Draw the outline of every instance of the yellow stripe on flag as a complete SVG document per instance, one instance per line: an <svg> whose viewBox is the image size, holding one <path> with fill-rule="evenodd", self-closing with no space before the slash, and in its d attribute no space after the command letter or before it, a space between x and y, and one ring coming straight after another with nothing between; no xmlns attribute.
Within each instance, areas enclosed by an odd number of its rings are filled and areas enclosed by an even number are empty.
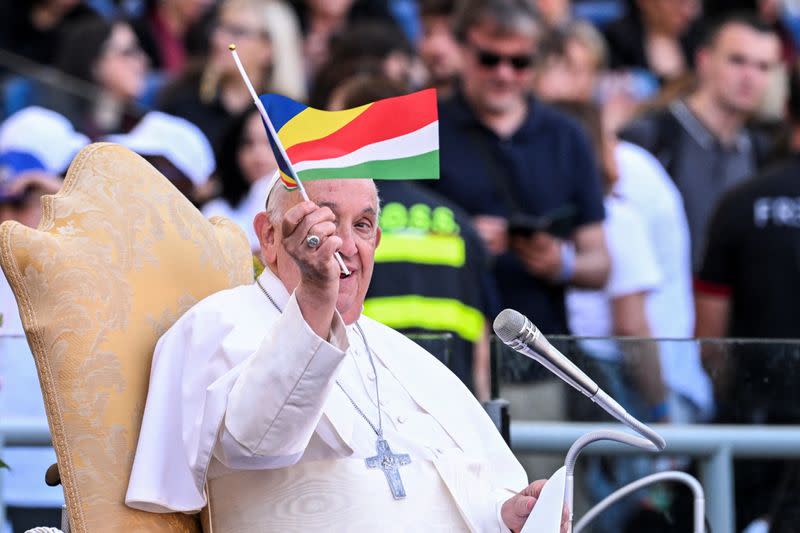
<svg viewBox="0 0 800 533"><path fill-rule="evenodd" d="M286 150L298 143L316 140L327 136L342 128L369 108L372 103L351 109L333 112L307 108L295 116L284 125L278 133L281 142Z"/></svg>

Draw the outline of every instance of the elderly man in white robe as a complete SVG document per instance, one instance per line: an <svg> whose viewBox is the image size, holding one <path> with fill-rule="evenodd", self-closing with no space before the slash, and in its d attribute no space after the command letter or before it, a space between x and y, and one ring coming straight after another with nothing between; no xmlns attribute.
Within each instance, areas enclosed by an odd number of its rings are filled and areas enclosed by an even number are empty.
<svg viewBox="0 0 800 533"><path fill-rule="evenodd" d="M433 356L397 332L361 315L381 234L378 226L379 204L375 183L362 178L313 181L305 185L312 201L301 201L300 194L274 183L264 211L254 221L266 267L254 284L218 292L195 305L160 339L153 358L150 388L126 501L129 506L153 512L196 512L209 504L212 526L223 532L323 531L520 531L532 509L545 481L527 484L525 472L471 392ZM343 276L333 254L338 251L352 274Z"/></svg>

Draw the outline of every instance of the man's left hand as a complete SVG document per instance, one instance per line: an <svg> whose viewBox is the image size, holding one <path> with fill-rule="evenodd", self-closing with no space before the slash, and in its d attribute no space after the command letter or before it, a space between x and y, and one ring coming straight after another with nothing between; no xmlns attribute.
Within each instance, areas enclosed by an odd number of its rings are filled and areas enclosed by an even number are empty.
<svg viewBox="0 0 800 533"><path fill-rule="evenodd" d="M543 479L533 482L516 495L506 501L501 508L501 516L504 523L512 532L517 533L521 530L527 520L535 505L547 480ZM569 512L565 505L562 511L561 533L567 533L568 530Z"/></svg>
<svg viewBox="0 0 800 533"><path fill-rule="evenodd" d="M550 281L556 281L561 273L562 264L561 255L561 241L546 232L538 232L528 237L516 236L511 239L511 248L520 259L528 272L537 277Z"/></svg>

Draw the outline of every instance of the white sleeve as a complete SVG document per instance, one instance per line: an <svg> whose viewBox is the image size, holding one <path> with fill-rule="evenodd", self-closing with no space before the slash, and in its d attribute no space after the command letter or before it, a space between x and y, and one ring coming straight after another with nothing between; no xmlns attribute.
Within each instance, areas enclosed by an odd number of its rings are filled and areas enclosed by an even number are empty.
<svg viewBox="0 0 800 533"><path fill-rule="evenodd" d="M334 315L329 343L317 336L304 320L293 294L283 313L273 325L271 334L266 336L258 350L231 371L236 377L227 395L227 403L216 454L222 462L233 468L277 468L292 464L300 458L318 425L323 409L348 346L345 327L338 314Z"/></svg>
<svg viewBox="0 0 800 533"><path fill-rule="evenodd" d="M661 282L662 275L656 259L653 245L648 236L644 221L632 207L616 205L608 211L608 218L605 227L607 244L611 261L611 269L606 289L611 299L639 292L646 292L656 289Z"/></svg>
<svg viewBox="0 0 800 533"><path fill-rule="evenodd" d="M203 302L202 311L189 311L159 341L154 353L147 401L125 502L132 507L152 512L199 511L206 503L203 491L212 454L231 468L274 468L297 461L307 445L322 414L324 404L349 345L344 325L338 313L334 314L329 341L321 340L305 322L293 295L283 313L274 319L257 350L253 351L252 328L237 327L237 318L218 313L219 300Z"/></svg>

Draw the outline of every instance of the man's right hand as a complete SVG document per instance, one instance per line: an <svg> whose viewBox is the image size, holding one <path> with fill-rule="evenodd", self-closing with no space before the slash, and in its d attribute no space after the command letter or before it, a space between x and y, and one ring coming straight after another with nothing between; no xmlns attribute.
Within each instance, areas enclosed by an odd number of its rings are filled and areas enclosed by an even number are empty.
<svg viewBox="0 0 800 533"><path fill-rule="evenodd" d="M473 223L476 230L482 239L489 252L493 255L500 255L506 252L508 248L508 221L503 217L487 215L481 215L473 217Z"/></svg>
<svg viewBox="0 0 800 533"><path fill-rule="evenodd" d="M282 245L298 266L300 273L300 281L295 291L296 298L306 321L320 337L327 339L338 295L340 268L333 254L343 245L341 240L336 234L335 214L327 207L320 207L311 201L304 201L286 210L281 227ZM316 235L320 240L320 244L315 248L309 247L306 240L309 235Z"/></svg>

